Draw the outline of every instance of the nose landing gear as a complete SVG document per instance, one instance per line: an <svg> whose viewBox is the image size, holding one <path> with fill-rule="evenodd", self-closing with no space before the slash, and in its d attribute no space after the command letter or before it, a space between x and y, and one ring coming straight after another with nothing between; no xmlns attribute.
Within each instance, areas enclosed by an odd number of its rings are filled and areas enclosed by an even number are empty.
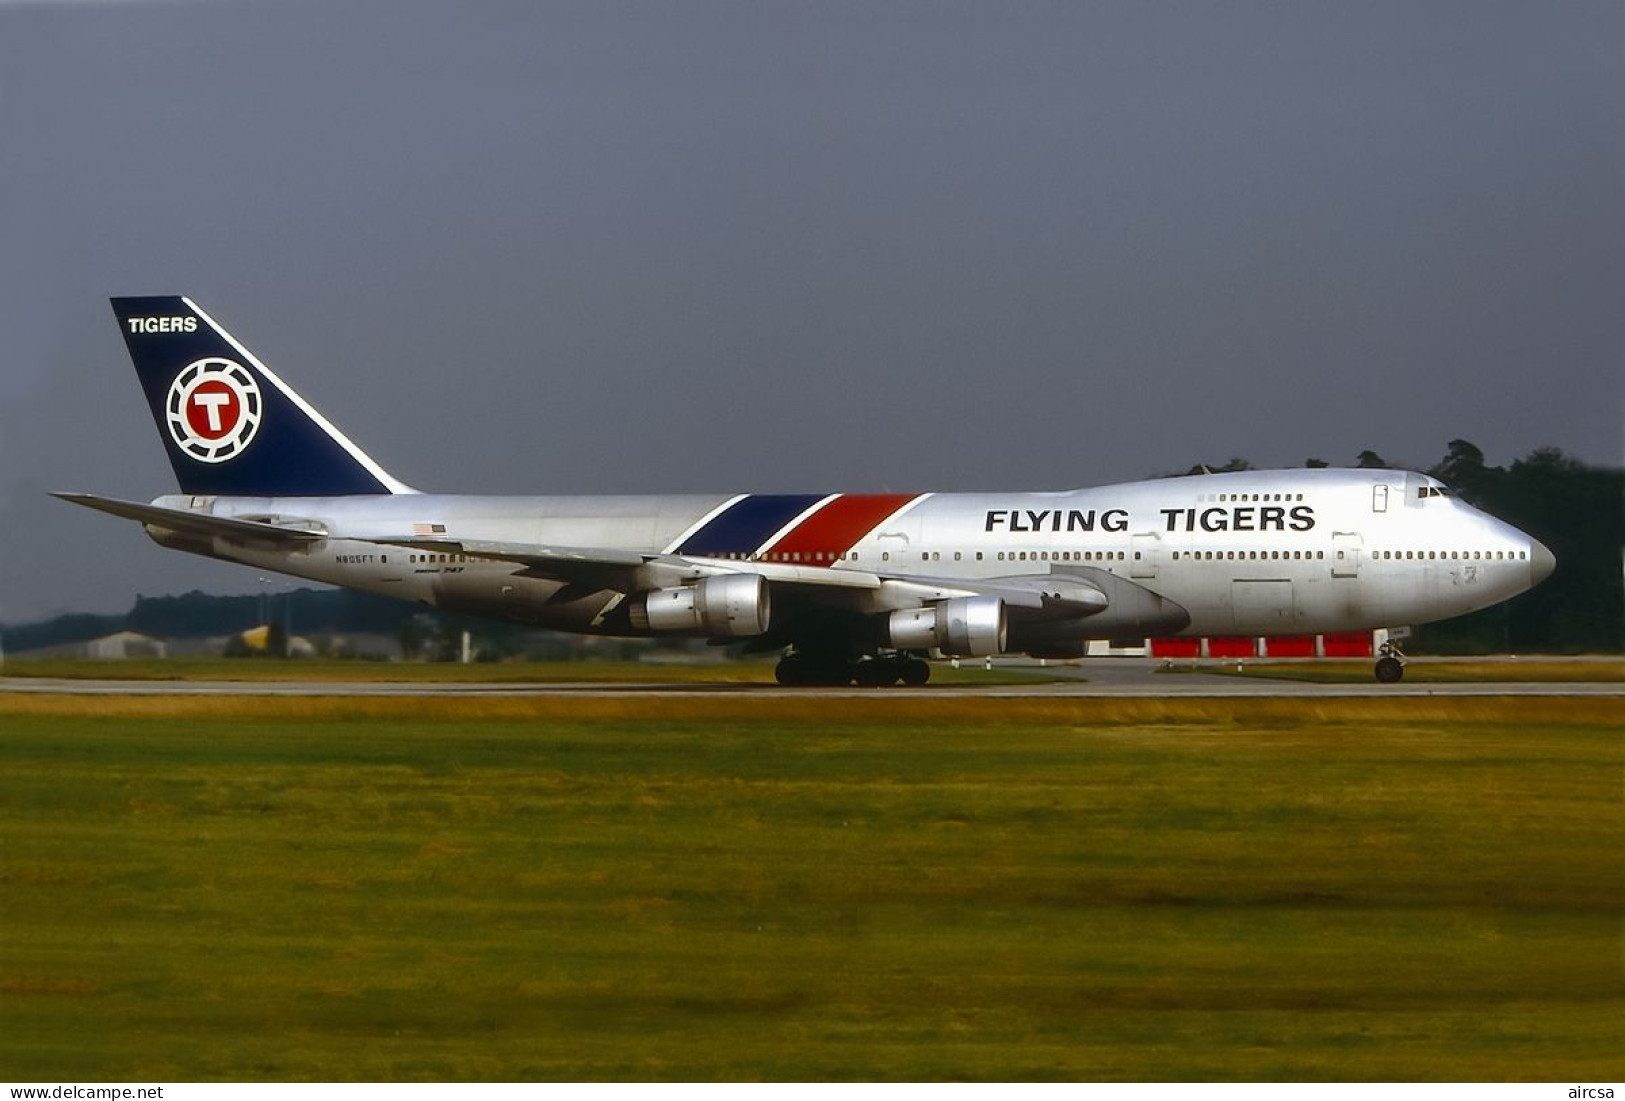
<svg viewBox="0 0 1625 1101"><path fill-rule="evenodd" d="M1406 660L1399 647L1391 641L1385 641L1380 645L1374 669L1375 678L1379 683L1388 684L1399 683L1403 677Z"/></svg>

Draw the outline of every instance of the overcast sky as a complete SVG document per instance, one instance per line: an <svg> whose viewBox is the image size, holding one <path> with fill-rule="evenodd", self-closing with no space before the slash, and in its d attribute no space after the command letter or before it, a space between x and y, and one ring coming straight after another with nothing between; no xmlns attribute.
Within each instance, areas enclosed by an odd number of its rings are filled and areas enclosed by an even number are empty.
<svg viewBox="0 0 1625 1101"><path fill-rule="evenodd" d="M1076 488L1243 456L1260 465L1347 464L1364 448L1423 467L1463 436L1500 464L1549 444L1596 463L1620 463L1625 328L1625 5L1561 3L757 3L0 3L0 621L21 622L65 610L123 611L138 593L254 590L254 572L157 549L132 524L50 500L51 488L150 499L175 485L106 302L109 295L188 293L398 477L423 489L522 493Z"/></svg>

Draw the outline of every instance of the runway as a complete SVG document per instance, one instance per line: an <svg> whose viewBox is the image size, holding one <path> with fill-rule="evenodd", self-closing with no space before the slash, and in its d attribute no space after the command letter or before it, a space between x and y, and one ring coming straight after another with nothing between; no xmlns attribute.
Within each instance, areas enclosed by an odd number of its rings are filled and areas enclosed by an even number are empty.
<svg viewBox="0 0 1625 1101"><path fill-rule="evenodd" d="M1160 663L1106 658L1046 670L1057 679L1029 684L943 684L912 688L787 688L769 684L695 681L681 683L580 681L471 683L452 681L171 681L17 677L0 677L0 694L143 696L343 697L457 697L692 698L696 696L799 698L1032 698L1307 698L1562 697L1625 698L1625 682L1496 681L1450 683L1402 682L1396 685L1369 683L1318 684L1291 680L1225 676L1186 671L1159 671Z"/></svg>

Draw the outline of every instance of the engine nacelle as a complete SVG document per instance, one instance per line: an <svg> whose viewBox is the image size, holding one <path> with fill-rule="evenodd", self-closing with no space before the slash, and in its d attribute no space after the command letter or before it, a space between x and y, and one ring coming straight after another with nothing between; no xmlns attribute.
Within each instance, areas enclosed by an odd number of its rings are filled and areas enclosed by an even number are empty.
<svg viewBox="0 0 1625 1101"><path fill-rule="evenodd" d="M1006 607L1000 598L988 596L949 599L922 608L901 610L891 613L887 621L890 646L905 650L936 649L949 656L986 656L1005 652L1008 632Z"/></svg>
<svg viewBox="0 0 1625 1101"><path fill-rule="evenodd" d="M769 590L766 578L754 573L706 577L691 586L655 590L635 597L629 604L629 614L633 626L641 630L718 637L752 637L766 633L770 620Z"/></svg>

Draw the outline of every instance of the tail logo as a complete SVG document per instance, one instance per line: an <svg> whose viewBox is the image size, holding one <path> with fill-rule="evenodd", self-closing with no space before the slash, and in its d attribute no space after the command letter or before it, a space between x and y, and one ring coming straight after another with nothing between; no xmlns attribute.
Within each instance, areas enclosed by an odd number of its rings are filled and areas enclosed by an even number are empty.
<svg viewBox="0 0 1625 1101"><path fill-rule="evenodd" d="M253 440L262 418L263 404L257 380L244 366L226 358L210 357L192 362L176 376L168 391L165 408L168 430L176 445L192 458L205 463L222 463L241 453Z"/></svg>

